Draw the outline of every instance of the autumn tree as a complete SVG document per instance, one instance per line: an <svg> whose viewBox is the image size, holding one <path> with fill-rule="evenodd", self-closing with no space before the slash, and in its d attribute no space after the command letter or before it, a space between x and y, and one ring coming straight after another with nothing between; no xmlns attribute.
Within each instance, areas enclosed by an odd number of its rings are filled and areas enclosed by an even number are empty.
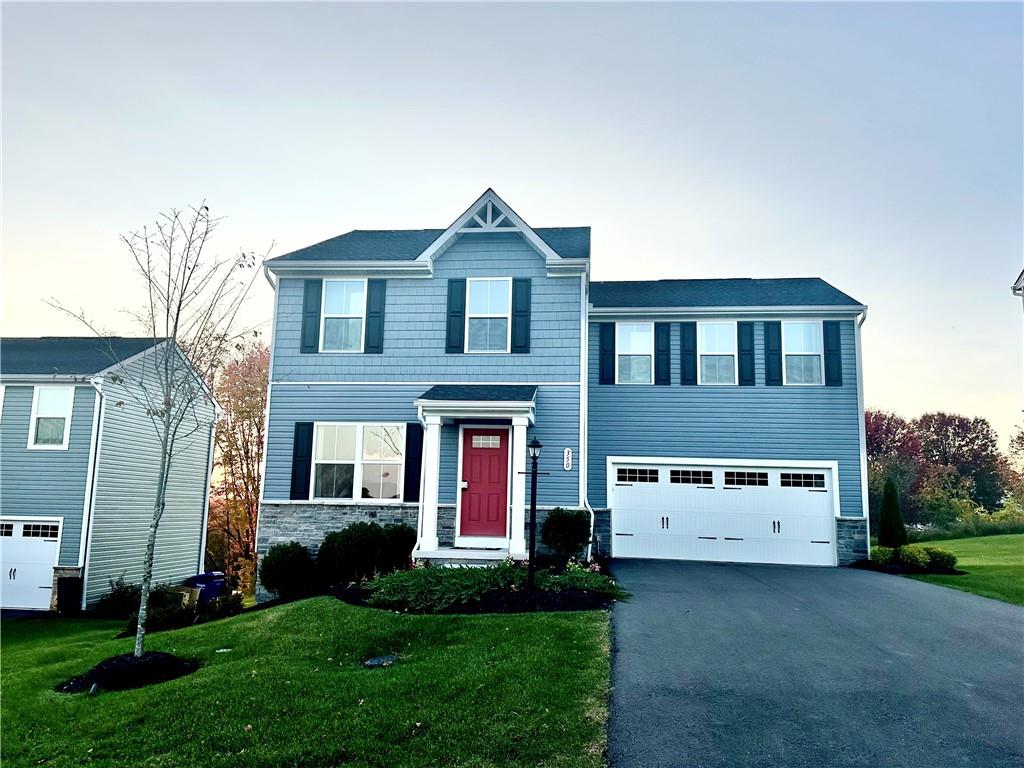
<svg viewBox="0 0 1024 768"><path fill-rule="evenodd" d="M985 418L971 418L949 413L938 412L923 415L914 422L914 428L920 442L922 459L930 464L952 467L963 478L971 480L971 499L989 511L997 509L1004 497L1005 458L999 452L997 434Z"/></svg>
<svg viewBox="0 0 1024 768"><path fill-rule="evenodd" d="M236 353L220 373L214 390L222 409L216 431L215 479L211 495L208 542L208 556L223 569L230 582L245 591L251 590L254 580L256 537L264 444L265 416L269 359L269 350L262 342L254 338L238 346Z"/></svg>
<svg viewBox="0 0 1024 768"><path fill-rule="evenodd" d="M892 412L868 409L865 413L866 450L869 468L869 507L873 521L878 521L885 482L891 479L895 485L903 502L903 512L909 520L916 521L920 511L918 496L922 474L921 447L912 422Z"/></svg>

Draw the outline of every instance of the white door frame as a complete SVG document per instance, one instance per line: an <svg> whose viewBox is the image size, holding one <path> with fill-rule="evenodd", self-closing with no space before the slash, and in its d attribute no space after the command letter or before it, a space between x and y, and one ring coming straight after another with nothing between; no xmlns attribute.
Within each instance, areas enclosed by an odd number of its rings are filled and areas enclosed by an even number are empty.
<svg viewBox="0 0 1024 768"><path fill-rule="evenodd" d="M460 423L458 431L458 447L455 486L456 493L455 547L486 548L500 548L509 546L511 534L511 506L512 472L512 459L514 446L512 444L512 425ZM506 431L507 437L506 500L506 524L504 537L461 536L461 511L464 432L467 429L490 429Z"/></svg>

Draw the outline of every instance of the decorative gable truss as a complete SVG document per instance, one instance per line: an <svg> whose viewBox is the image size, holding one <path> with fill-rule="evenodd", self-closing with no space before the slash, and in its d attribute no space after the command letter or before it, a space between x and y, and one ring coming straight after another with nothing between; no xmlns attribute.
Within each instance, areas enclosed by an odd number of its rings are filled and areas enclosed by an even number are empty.
<svg viewBox="0 0 1024 768"><path fill-rule="evenodd" d="M550 275L577 275L585 273L587 268L586 260L574 259L565 259L555 251L492 190L488 189L448 228L417 257L417 262L432 264L433 260L450 247L460 235L474 233L496 233L519 232L523 237L544 259Z"/></svg>

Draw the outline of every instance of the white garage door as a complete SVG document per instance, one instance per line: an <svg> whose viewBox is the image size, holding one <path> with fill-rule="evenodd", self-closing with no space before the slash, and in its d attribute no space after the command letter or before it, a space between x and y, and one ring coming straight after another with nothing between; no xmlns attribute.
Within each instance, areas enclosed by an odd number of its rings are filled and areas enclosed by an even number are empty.
<svg viewBox="0 0 1024 768"><path fill-rule="evenodd" d="M611 464L609 482L612 529L612 553L613 557L675 559L835 566L835 497L833 468L748 465L628 463Z"/></svg>
<svg viewBox="0 0 1024 768"><path fill-rule="evenodd" d="M0 606L8 608L48 610L50 606L53 575L53 569L57 562L61 521L49 519L34 520L25 518L11 519L0 518L0 564L3 578L0 582Z"/></svg>

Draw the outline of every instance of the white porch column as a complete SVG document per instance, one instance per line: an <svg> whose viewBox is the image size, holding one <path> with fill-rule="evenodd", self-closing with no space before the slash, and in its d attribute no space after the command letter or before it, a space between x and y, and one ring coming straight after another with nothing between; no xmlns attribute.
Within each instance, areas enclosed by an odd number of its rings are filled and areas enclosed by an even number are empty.
<svg viewBox="0 0 1024 768"><path fill-rule="evenodd" d="M437 520L438 506L439 470L441 417L427 415L425 419L425 430L422 459L423 465L423 487L421 491L421 531L418 549L430 551L438 550Z"/></svg>
<svg viewBox="0 0 1024 768"><path fill-rule="evenodd" d="M512 557L523 558L527 555L525 532L527 444L527 433L528 419L524 417L512 417L512 478L510 535L509 552Z"/></svg>

